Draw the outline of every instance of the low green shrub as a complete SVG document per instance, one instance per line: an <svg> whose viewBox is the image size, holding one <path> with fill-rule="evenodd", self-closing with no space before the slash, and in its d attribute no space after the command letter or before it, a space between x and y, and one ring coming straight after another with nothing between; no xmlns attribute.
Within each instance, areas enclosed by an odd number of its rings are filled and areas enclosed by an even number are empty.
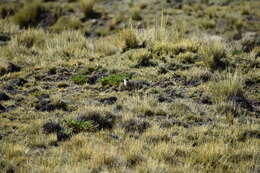
<svg viewBox="0 0 260 173"><path fill-rule="evenodd" d="M93 121L80 121L69 119L70 120L65 120L65 123L68 128L69 128L72 133L78 133L86 131L93 131L95 128L94 124L93 126Z"/></svg>
<svg viewBox="0 0 260 173"><path fill-rule="evenodd" d="M78 74L73 76L72 76L71 80L76 84L81 85L85 84L87 82L88 76L83 74Z"/></svg>
<svg viewBox="0 0 260 173"><path fill-rule="evenodd" d="M132 76L128 73L121 73L119 74L113 74L103 78L99 80L103 86L109 87L110 86L119 86L120 83L124 81L123 80L126 78L130 78Z"/></svg>

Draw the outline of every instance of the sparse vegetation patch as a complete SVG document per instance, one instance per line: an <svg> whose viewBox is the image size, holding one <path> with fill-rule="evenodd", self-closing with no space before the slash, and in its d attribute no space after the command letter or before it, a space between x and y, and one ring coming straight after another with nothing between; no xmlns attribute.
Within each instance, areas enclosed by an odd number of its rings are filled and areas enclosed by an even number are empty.
<svg viewBox="0 0 260 173"><path fill-rule="evenodd" d="M224 172L251 173L259 172L260 120L260 83L259 0L98 0L0 0L0 173L20 173L35 172L40 173L123 172L168 173L177 172L181 173L196 172L220 173Z"/></svg>

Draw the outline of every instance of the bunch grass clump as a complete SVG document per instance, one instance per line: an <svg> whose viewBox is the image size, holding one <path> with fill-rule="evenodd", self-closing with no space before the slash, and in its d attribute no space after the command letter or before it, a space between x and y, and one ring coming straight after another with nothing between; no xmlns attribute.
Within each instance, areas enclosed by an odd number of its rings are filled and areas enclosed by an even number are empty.
<svg viewBox="0 0 260 173"><path fill-rule="evenodd" d="M52 26L50 28L51 31L57 32L65 30L71 30L75 29L75 30L80 28L81 27L81 23L78 19L74 17L73 17L64 16L60 17L56 23Z"/></svg>
<svg viewBox="0 0 260 173"><path fill-rule="evenodd" d="M127 49L131 49L138 48L139 46L139 42L136 31L132 28L128 29L125 29L120 32L120 34L119 34L121 39L124 43L124 48Z"/></svg>
<svg viewBox="0 0 260 173"><path fill-rule="evenodd" d="M238 73L233 74L229 73L231 74L227 74L224 78L219 80L219 77L217 77L217 79L209 85L209 89L216 103L226 102L232 96L237 96L242 97L244 92L243 91L243 81L239 75L238 74Z"/></svg>
<svg viewBox="0 0 260 173"><path fill-rule="evenodd" d="M93 9L96 2L95 0L80 0L80 6L85 16L85 17L89 17L88 16L93 14L94 13L94 9Z"/></svg>
<svg viewBox="0 0 260 173"><path fill-rule="evenodd" d="M200 52L202 56L202 60L204 65L208 68L212 70L215 70L219 68L223 68L223 63L222 59L226 57L226 52L224 44L220 41L214 41L213 40L205 43L205 45L201 47Z"/></svg>
<svg viewBox="0 0 260 173"><path fill-rule="evenodd" d="M29 1L23 5L25 6L19 10L13 17L13 21L21 27L27 27L35 25L37 22L37 17L38 17L40 13L42 8L43 8L41 0L36 0L31 2Z"/></svg>

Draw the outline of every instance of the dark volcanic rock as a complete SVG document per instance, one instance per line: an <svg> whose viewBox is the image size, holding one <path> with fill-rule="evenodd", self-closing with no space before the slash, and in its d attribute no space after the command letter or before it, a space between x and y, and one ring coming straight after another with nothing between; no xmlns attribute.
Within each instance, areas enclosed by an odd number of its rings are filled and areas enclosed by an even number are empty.
<svg viewBox="0 0 260 173"><path fill-rule="evenodd" d="M151 61L152 58L148 56L146 57L144 57L140 59L134 67L136 68L145 67L156 66L157 64L155 62Z"/></svg>
<svg viewBox="0 0 260 173"><path fill-rule="evenodd" d="M244 141L250 138L253 138L260 139L260 132L256 130L246 130L248 131L244 131L243 134L242 132L238 138L239 141Z"/></svg>
<svg viewBox="0 0 260 173"><path fill-rule="evenodd" d="M9 84L5 85L3 88L7 93L14 94L18 94L19 91L11 85Z"/></svg>
<svg viewBox="0 0 260 173"><path fill-rule="evenodd" d="M21 70L21 66L20 68L19 66L14 64L10 62L8 62L7 68L7 72L11 72L9 73L14 72L19 72Z"/></svg>
<svg viewBox="0 0 260 173"><path fill-rule="evenodd" d="M21 67L18 66L10 62L6 62L5 64L6 64L4 68L0 68L0 75L3 75L8 73L17 72L21 71Z"/></svg>
<svg viewBox="0 0 260 173"><path fill-rule="evenodd" d="M0 113L3 112L7 111L6 110L6 108L0 104Z"/></svg>
<svg viewBox="0 0 260 173"><path fill-rule="evenodd" d="M46 99L49 99L51 97L47 94L42 94L36 97L40 100Z"/></svg>
<svg viewBox="0 0 260 173"><path fill-rule="evenodd" d="M129 120L123 123L122 127L127 131L125 132L134 132L143 133L146 129L150 127L150 125L148 121L144 121L135 119L130 119L132 120Z"/></svg>
<svg viewBox="0 0 260 173"><path fill-rule="evenodd" d="M51 102L51 100L45 99L46 100L42 100L38 101L38 102L35 107L36 110L41 111L48 111L48 112L56 110L62 110L66 111L68 110L67 105L67 104L61 101L54 103Z"/></svg>
<svg viewBox="0 0 260 173"><path fill-rule="evenodd" d="M10 99L10 97L5 93L0 91L0 101L6 101Z"/></svg>
<svg viewBox="0 0 260 173"><path fill-rule="evenodd" d="M97 112L93 111L95 112L89 112L88 115L84 115L77 117L77 121L89 121L93 122L93 124L96 128L97 129L99 130L104 129L112 129L115 123L116 117L112 114L108 112L108 113L105 114L107 115L102 115L101 113Z"/></svg>
<svg viewBox="0 0 260 173"><path fill-rule="evenodd" d="M205 104L212 105L213 104L212 99L211 97L207 96L201 96L199 100L200 103Z"/></svg>
<svg viewBox="0 0 260 173"><path fill-rule="evenodd" d="M104 104L112 105L113 104L117 101L117 97L113 96L111 97L109 97L100 99L100 102Z"/></svg>
<svg viewBox="0 0 260 173"><path fill-rule="evenodd" d="M44 124L42 128L43 128L43 132L47 134L54 133L62 131L63 128L62 128L60 124L53 122L48 122Z"/></svg>
<svg viewBox="0 0 260 173"><path fill-rule="evenodd" d="M3 42L10 41L11 40L10 36L6 34L0 33L0 43L2 41Z"/></svg>
<svg viewBox="0 0 260 173"><path fill-rule="evenodd" d="M60 101L53 102L50 100L50 96L47 94L43 94L37 97L38 101L35 106L35 109L39 111L49 111L47 112L53 111L57 109L59 110L68 111L68 107L66 103L62 101L58 100Z"/></svg>
<svg viewBox="0 0 260 173"><path fill-rule="evenodd" d="M183 122L179 120L168 120L163 122L162 122L160 126L162 128L169 128L173 126L181 126L185 128L188 128L190 126L188 124Z"/></svg>
<svg viewBox="0 0 260 173"><path fill-rule="evenodd" d="M70 139L71 136L68 134L62 131L58 131L57 134L57 140L58 142L62 141L66 141L66 140Z"/></svg>
<svg viewBox="0 0 260 173"><path fill-rule="evenodd" d="M243 34L241 42L242 42L242 45L243 51L247 52L251 52L249 51L253 50L253 48L260 45L260 35L254 32L248 32L244 34Z"/></svg>
<svg viewBox="0 0 260 173"><path fill-rule="evenodd" d="M173 99L169 98L170 97L158 96L158 100L160 103L165 102L173 102Z"/></svg>
<svg viewBox="0 0 260 173"><path fill-rule="evenodd" d="M97 81L99 79L106 76L104 73L100 72L95 72L91 74L88 79L87 83L91 85L94 85Z"/></svg>
<svg viewBox="0 0 260 173"><path fill-rule="evenodd" d="M9 85L14 86L22 86L26 83L28 82L28 81L22 78L16 78L18 79L11 80L9 84Z"/></svg>
<svg viewBox="0 0 260 173"><path fill-rule="evenodd" d="M236 96L231 96L230 95L229 100L234 102L240 106L241 107L249 110L252 111L253 109L252 105L250 104L248 100L242 97Z"/></svg>

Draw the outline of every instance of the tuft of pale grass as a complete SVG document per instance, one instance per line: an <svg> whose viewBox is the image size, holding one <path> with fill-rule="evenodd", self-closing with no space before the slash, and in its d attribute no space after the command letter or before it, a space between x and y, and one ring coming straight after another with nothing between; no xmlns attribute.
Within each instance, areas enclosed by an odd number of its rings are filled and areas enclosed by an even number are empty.
<svg viewBox="0 0 260 173"><path fill-rule="evenodd" d="M157 41L153 42L152 47L153 52L159 55L159 57L161 57L160 55L167 55L173 58L174 56L179 55L179 57L177 57L178 61L186 61L187 59L191 59L187 61L195 62L194 61L199 58L197 58L197 54L200 44L201 43L197 40L193 39L179 39L181 40L169 41Z"/></svg>
<svg viewBox="0 0 260 173"><path fill-rule="evenodd" d="M80 0L80 6L85 16L87 17L93 13L94 11L93 9L96 2L96 0Z"/></svg>
<svg viewBox="0 0 260 173"><path fill-rule="evenodd" d="M42 4L41 0L35 0L37 1L29 2L25 3L23 8L18 11L13 17L13 21L21 27L27 27L33 25L37 22L36 19L39 14L40 9L42 8Z"/></svg>
<svg viewBox="0 0 260 173"><path fill-rule="evenodd" d="M10 21L5 20L1 19L0 20L0 28L1 32L6 33L11 33L11 34L19 32L19 26Z"/></svg>
<svg viewBox="0 0 260 173"><path fill-rule="evenodd" d="M23 32L17 37L15 37L16 40L18 45L25 46L27 48L32 48L34 46L41 48L40 47L44 46L45 40L45 34L43 30L39 29L33 29L29 28Z"/></svg>
<svg viewBox="0 0 260 173"><path fill-rule="evenodd" d="M195 81L199 81L200 80L205 81L209 80L212 76L213 74L207 69L200 67L193 67L187 70L178 71L178 73L179 73L185 77L187 81L191 81L191 80Z"/></svg>
<svg viewBox="0 0 260 173"><path fill-rule="evenodd" d="M124 29L119 33L120 41L121 39L124 44L124 48L127 49L131 49L138 48L139 46L139 41L137 35L137 31L132 28L128 28L130 29Z"/></svg>
<svg viewBox="0 0 260 173"><path fill-rule="evenodd" d="M240 75L237 72L233 74L232 73L228 73L225 77L224 75L224 79L219 79L219 77L217 77L217 79L209 84L209 88L208 89L212 95L216 103L219 103L227 101L230 96L243 96L244 92L243 91L243 80Z"/></svg>
<svg viewBox="0 0 260 173"><path fill-rule="evenodd" d="M223 63L222 64L222 59L226 57L226 52L224 43L218 40L212 40L204 43L204 44L200 49L200 53L202 56L202 61L204 65L208 68L212 70L215 70L221 67L222 67Z"/></svg>
<svg viewBox="0 0 260 173"><path fill-rule="evenodd" d="M80 20L75 17L74 17L63 16L58 19L58 20L54 25L50 27L50 31L59 32L66 30L76 30L80 28L82 24L81 24Z"/></svg>

